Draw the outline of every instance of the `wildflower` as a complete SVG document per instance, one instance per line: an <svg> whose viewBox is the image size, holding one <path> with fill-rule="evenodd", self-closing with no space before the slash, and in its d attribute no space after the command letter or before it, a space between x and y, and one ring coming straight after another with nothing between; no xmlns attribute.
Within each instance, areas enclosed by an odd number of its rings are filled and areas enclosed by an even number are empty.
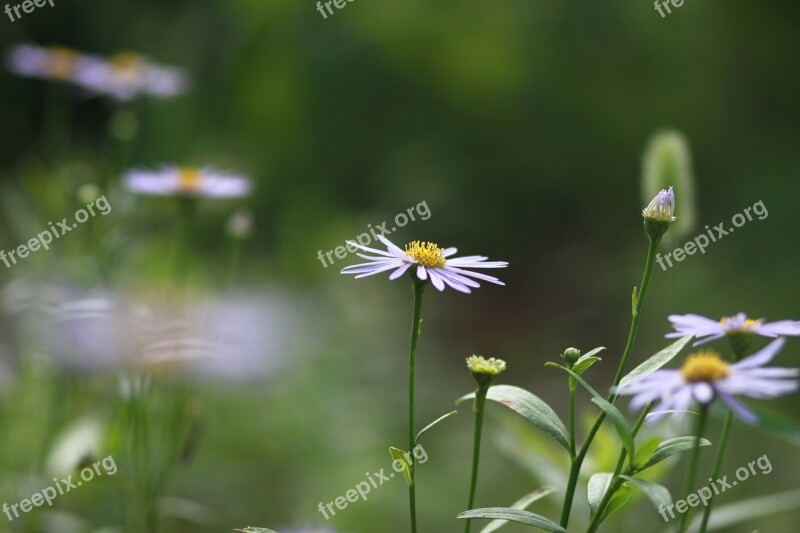
<svg viewBox="0 0 800 533"><path fill-rule="evenodd" d="M739 313L733 316L724 317L718 321L695 314L677 315L670 315L668 318L676 331L667 334L666 338L678 338L689 335L696 337L695 346L733 334L756 335L772 338L783 336L800 336L800 321L787 320L765 323L763 319L749 319L745 313Z"/></svg>
<svg viewBox="0 0 800 533"><path fill-rule="evenodd" d="M696 353L688 357L680 369L670 370L658 370L617 390L617 394L634 396L631 402L631 409L637 409L660 398L660 403L655 407L651 422L665 416L665 410L676 410L675 416L688 409L693 400L702 405L707 405L718 398L738 417L751 425L758 421L756 414L734 397L745 396L757 399L769 399L796 391L798 370L789 368L765 367L783 347L786 339L777 339L758 352L735 363L726 362L716 352L708 350Z"/></svg>
<svg viewBox="0 0 800 533"><path fill-rule="evenodd" d="M247 178L217 171L210 167L197 168L187 167L166 166L154 171L134 169L125 173L123 180L126 187L133 192L141 194L152 195L170 196L174 195L211 197L213 198L240 197L248 195L252 187L251 181Z"/></svg>
<svg viewBox="0 0 800 533"><path fill-rule="evenodd" d="M379 236L380 241L387 247L387 251L373 249L348 240L348 244L358 249L375 255L356 254L370 262L345 267L340 273L345 274L356 274L356 279L391 270L390 280L397 279L410 269L417 279L424 281L429 280L440 291L444 290L446 285L463 293L470 293L472 288L481 286L473 278L499 285L505 284L494 277L466 269L487 268L505 268L509 263L500 261L488 261L486 256L470 256L448 259L458 251L454 248L444 249L433 243L416 241L406 245L404 250L395 245L383 236Z"/></svg>
<svg viewBox="0 0 800 533"><path fill-rule="evenodd" d="M665 130L656 133L650 140L643 156L642 173L642 189L645 203L661 190L673 184L681 200L681 216L670 232L670 236L674 239L687 234L693 228L695 216L695 206L694 181L690 149L686 139L679 131Z"/></svg>
<svg viewBox="0 0 800 533"><path fill-rule="evenodd" d="M107 60L92 61L81 74L79 81L82 86L98 94L108 96L119 101L128 101L140 95L146 95L163 98L173 97L184 93L188 88L188 77L182 69L158 65L141 55L133 53L120 53Z"/></svg>
<svg viewBox="0 0 800 533"><path fill-rule="evenodd" d="M490 358L488 360L481 356L473 355L466 359L468 369L474 374L484 374L492 376L496 376L503 372L506 368L506 363L502 359Z"/></svg>
<svg viewBox="0 0 800 533"><path fill-rule="evenodd" d="M20 76L40 78L79 83L84 73L100 60L95 57L86 55L69 48L59 46L47 47L25 44L20 44L11 48L7 56L7 66L10 71Z"/></svg>
<svg viewBox="0 0 800 533"><path fill-rule="evenodd" d="M645 220L645 228L650 238L655 241L659 241L667 231L670 225L676 218L673 216L675 208L675 198L672 186L665 190L661 190L649 203L642 213Z"/></svg>

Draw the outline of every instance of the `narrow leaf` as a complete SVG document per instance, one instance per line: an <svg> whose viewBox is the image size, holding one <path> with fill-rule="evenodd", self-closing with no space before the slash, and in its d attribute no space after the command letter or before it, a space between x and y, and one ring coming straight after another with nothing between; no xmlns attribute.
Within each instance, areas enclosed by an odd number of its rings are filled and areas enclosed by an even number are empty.
<svg viewBox="0 0 800 533"><path fill-rule="evenodd" d="M577 380L593 396L592 402L598 405L609 417L612 421L627 453L631 457L635 457L635 448L632 430L630 426L622 413L614 406L597 393L590 385L579 376L570 370L553 363L547 363L547 366L555 366L567 372Z"/></svg>
<svg viewBox="0 0 800 533"><path fill-rule="evenodd" d="M485 508L467 511L458 515L457 519L499 519L511 521L533 526L543 530L555 533L566 533L566 530L554 522L542 516L524 510L508 508Z"/></svg>
<svg viewBox="0 0 800 533"><path fill-rule="evenodd" d="M661 442L660 438L654 437L649 439L639 446L638 445L636 454L631 462L634 468L638 468L644 465L650 458L658 447Z"/></svg>
<svg viewBox="0 0 800 533"><path fill-rule="evenodd" d="M643 362L622 379L617 389L624 387L633 381L648 375L662 367L674 358L685 346L693 337L691 336L685 336L660 351Z"/></svg>
<svg viewBox="0 0 800 533"><path fill-rule="evenodd" d="M601 358L592 356L588 357L587 356L583 356L573 365L572 369L576 374L580 375L591 367L595 363L602 360Z"/></svg>
<svg viewBox="0 0 800 533"><path fill-rule="evenodd" d="M567 431L564 425L550 406L538 397L527 391L518 387L506 385L498 385L490 388L486 398L501 404L520 414L529 421L559 442L569 452L569 441ZM457 405L463 401L474 398L474 392L459 399L456 403Z"/></svg>
<svg viewBox="0 0 800 533"><path fill-rule="evenodd" d="M659 484L623 475L621 477L631 482L643 491L657 509L659 509L662 505L665 507L670 505L673 501L669 490L665 487Z"/></svg>
<svg viewBox="0 0 800 533"><path fill-rule="evenodd" d="M685 436L666 440L659 445L648 460L640 470L643 470L652 466L675 454L694 448L696 441L696 437L692 436ZM699 444L700 447L712 445L709 441L701 438Z"/></svg>
<svg viewBox="0 0 800 533"><path fill-rule="evenodd" d="M449 417L453 415L457 414L458 411L454 410L440 417L420 430L416 436L415 440L415 444L418 442L422 435L439 423Z"/></svg>
<svg viewBox="0 0 800 533"><path fill-rule="evenodd" d="M593 516L602 500L613 478L613 474L609 473L597 473L592 475L588 483L588 500L590 508L590 515Z"/></svg>
<svg viewBox="0 0 800 533"><path fill-rule="evenodd" d="M411 457L410 453L404 452L404 451L394 447L390 447L389 451L393 461L398 461L403 465L401 466L403 475L406 481L409 486L413 484L413 480L411 475L410 466Z"/></svg>
<svg viewBox="0 0 800 533"><path fill-rule="evenodd" d="M631 491L630 487L626 485L622 485L614 494L603 512L601 522L603 521L614 512L619 509L627 503L631 496Z"/></svg>
<svg viewBox="0 0 800 533"><path fill-rule="evenodd" d="M536 501L556 491L555 487L547 486L538 489L522 497L511 506L511 509L523 510ZM508 523L508 520L496 519L483 528L480 533L492 533Z"/></svg>
<svg viewBox="0 0 800 533"><path fill-rule="evenodd" d="M733 525L770 515L800 508L800 488L788 491L751 498L716 507L710 517L708 531L730 531ZM698 516L693 522L692 527L698 527L702 517Z"/></svg>
<svg viewBox="0 0 800 533"><path fill-rule="evenodd" d="M235 531L245 533L278 533L270 529L254 527L248 527L244 529L237 529L233 531Z"/></svg>

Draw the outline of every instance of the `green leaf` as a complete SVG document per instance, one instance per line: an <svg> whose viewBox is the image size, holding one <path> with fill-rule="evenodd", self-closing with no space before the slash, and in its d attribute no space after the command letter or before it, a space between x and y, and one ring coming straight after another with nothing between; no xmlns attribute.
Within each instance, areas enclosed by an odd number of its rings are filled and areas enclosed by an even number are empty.
<svg viewBox="0 0 800 533"><path fill-rule="evenodd" d="M572 376L593 395L592 402L599 406L608 416L612 421L626 451L630 457L635 457L635 448L632 430L630 426L622 413L614 406L597 393L592 387L579 376L570 370L562 366L547 362L547 366L555 366L567 372Z"/></svg>
<svg viewBox="0 0 800 533"><path fill-rule="evenodd" d="M590 515L593 517L611 482L613 477L613 473L597 473L592 475L588 483L588 500L590 508Z"/></svg>
<svg viewBox="0 0 800 533"><path fill-rule="evenodd" d="M399 460L402 465L402 472L404 477L406 481L409 486L413 484L409 462L411 457L410 453L405 452L402 450L394 447L390 447L389 452L391 456L393 461Z"/></svg>
<svg viewBox="0 0 800 533"><path fill-rule="evenodd" d="M628 476L622 475L619 476L631 482L643 491L657 509L659 509L662 505L665 507L670 505L673 501L669 490L665 487L659 484L643 480Z"/></svg>
<svg viewBox="0 0 800 533"><path fill-rule="evenodd" d="M422 435L439 423L449 417L453 415L457 414L458 411L454 410L440 417L420 430L416 436L415 440L415 444L418 442Z"/></svg>
<svg viewBox="0 0 800 533"><path fill-rule="evenodd" d="M237 529L233 531L235 531L245 533L278 533L270 529L254 527L248 527L244 529Z"/></svg>
<svg viewBox="0 0 800 533"><path fill-rule="evenodd" d="M728 504L715 507L710 517L708 531L730 531L732 526L737 524L773 514L794 510L800 508L800 489L794 489L788 491L741 500ZM691 527L699 527L702 517L698 516L693 522Z"/></svg>
<svg viewBox="0 0 800 533"><path fill-rule="evenodd" d="M523 510L536 501L556 491L555 487L547 486L538 489L522 497L511 506L511 509ZM483 528L480 533L492 533L508 523L508 520L496 519Z"/></svg>
<svg viewBox="0 0 800 533"><path fill-rule="evenodd" d="M566 530L554 522L542 516L524 510L509 508L501 508L489 508L477 509L464 512L458 515L457 519L499 519L511 521L533 526L543 530L555 533L566 533Z"/></svg>
<svg viewBox="0 0 800 533"><path fill-rule="evenodd" d="M638 470L643 470L652 466L675 454L688 450L693 449L697 438L693 436L685 436L666 440L658 445L655 451L643 466ZM700 447L712 445L709 441L701 438L699 444Z"/></svg>
<svg viewBox="0 0 800 533"><path fill-rule="evenodd" d="M661 368L675 357L693 337L691 336L685 336L663 349L646 360L624 377L621 381L617 389L623 388L634 380L644 377Z"/></svg>
<svg viewBox="0 0 800 533"><path fill-rule="evenodd" d="M583 355L576 361L572 368L573 372L580 375L587 370L595 363L602 360L602 359L594 355L606 349L603 347L598 347Z"/></svg>
<svg viewBox="0 0 800 533"><path fill-rule="evenodd" d="M632 466L637 469L643 466L653 454L661 442L659 438L655 437L649 439L639 446L637 450L636 455L631 462Z"/></svg>
<svg viewBox="0 0 800 533"><path fill-rule="evenodd" d="M614 494L611 498L603 513L601 521L603 521L614 512L626 504L630 499L632 491L628 485L622 485Z"/></svg>
<svg viewBox="0 0 800 533"><path fill-rule="evenodd" d="M487 394L487 399L502 404L521 415L529 421L559 442L568 452L570 448L567 431L564 425L550 406L538 397L527 391L518 387L506 385L498 385L490 388ZM474 398L474 392L458 399L456 405L466 400Z"/></svg>

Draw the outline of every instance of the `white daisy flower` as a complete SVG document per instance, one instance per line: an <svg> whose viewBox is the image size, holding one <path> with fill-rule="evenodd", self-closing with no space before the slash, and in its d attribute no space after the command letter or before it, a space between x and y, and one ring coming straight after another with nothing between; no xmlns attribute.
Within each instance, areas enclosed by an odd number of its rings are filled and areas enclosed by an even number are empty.
<svg viewBox="0 0 800 533"><path fill-rule="evenodd" d="M83 54L69 48L59 46L47 47L25 44L19 44L11 48L8 53L6 59L7 66L10 71L20 76L50 79L78 83L85 72L101 60L95 57Z"/></svg>
<svg viewBox="0 0 800 533"><path fill-rule="evenodd" d="M505 284L494 277L469 270L479 268L505 268L509 263L502 261L488 261L486 256L468 256L457 258L449 258L458 251L454 248L444 249L433 243L416 241L406 245L404 250L395 245L382 235L379 239L387 248L387 252L363 246L353 241L347 241L350 245L374 255L356 254L370 262L345 267L340 273L345 274L356 274L356 279L365 277L391 270L390 280L396 280L410 269L418 279L424 281L430 279L431 283L440 291L444 290L446 285L463 293L470 293L472 288L481 286L472 278L500 285Z"/></svg>
<svg viewBox="0 0 800 533"><path fill-rule="evenodd" d="M787 320L765 323L763 319L749 319L745 313L739 313L734 316L724 317L718 321L695 314L677 315L670 315L668 318L676 332L667 333L666 338L678 338L690 335L698 339L693 345L703 344L733 334L744 334L757 335L772 338L783 336L800 336L800 321Z"/></svg>
<svg viewBox="0 0 800 533"><path fill-rule="evenodd" d="M755 413L734 397L743 396L758 399L769 399L796 391L798 387L798 369L789 368L765 367L783 347L785 340L781 338L774 341L758 352L735 363L726 362L715 352L709 350L699 352L688 357L680 369L670 370L658 370L617 389L617 395L634 395L630 405L633 410L640 409L652 401L660 400L649 419L650 423L667 415L666 411L674 411L674 415L678 417L689 408L693 400L706 406L718 398L738 417L747 423L753 424L759 421Z"/></svg>
<svg viewBox="0 0 800 533"><path fill-rule="evenodd" d="M153 171L136 169L126 172L123 178L124 185L133 192L141 194L167 196L177 195L219 198L241 197L249 195L252 189L252 182L246 177L216 171L210 167L195 168L189 167L165 166L158 170Z"/></svg>
<svg viewBox="0 0 800 533"><path fill-rule="evenodd" d="M107 96L120 101L128 101L140 95L147 95L163 98L170 98L184 93L188 88L189 82L188 77L182 69L157 65L144 56L133 53L120 53L107 60L94 61L81 71L78 81L82 85L93 92Z"/></svg>

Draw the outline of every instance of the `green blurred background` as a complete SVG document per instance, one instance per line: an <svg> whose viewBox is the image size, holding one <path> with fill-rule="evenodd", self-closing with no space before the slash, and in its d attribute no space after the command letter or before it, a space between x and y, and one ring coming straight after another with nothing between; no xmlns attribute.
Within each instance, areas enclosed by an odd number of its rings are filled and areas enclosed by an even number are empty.
<svg viewBox="0 0 800 533"><path fill-rule="evenodd" d="M168 270L163 261L174 204L164 199L133 198L118 185L124 169L172 162L230 167L252 177L257 190L246 202L203 203L192 242L197 290L210 298L250 297L270 304L264 358L280 362L250 379L203 379L193 390L205 430L193 459L174 473L165 495L182 499L165 522L165 531L222 531L254 524L281 530L316 524L351 533L407 531L406 489L398 479L326 522L317 509L390 462L386 447L405 441L406 356L411 297L407 281L355 280L337 273L352 257L325 269L316 256L422 201L432 217L409 224L391 237L397 244L420 238L511 263L500 275L508 287L485 286L472 295L428 293L418 363L418 425L449 411L455 399L473 388L463 359L474 352L508 360L504 381L533 390L566 417L566 385L561 375L542 366L569 346L609 348L590 376L598 389L610 381L628 331L631 287L639 282L647 243L641 227L641 158L650 137L663 128L679 129L690 143L696 180L697 227L678 243L762 200L769 213L669 270L655 271L632 361L639 361L664 346L668 314L693 312L715 317L742 312L769 319L798 318L798 132L800 81L797 66L799 8L796 2L704 2L691 0L662 19L649 2L444 2L356 0L324 20L312 1L198 0L192 2L56 0L15 22L0 19L2 49L19 42L63 45L104 56L129 49L189 70L194 84L189 94L173 101L140 100L122 107L65 91L55 96L49 83L0 74L2 200L0 248L9 250L80 206L76 188L91 182L107 194L115 210L89 223L99 234L72 235L29 263L0 271L2 283L56 284L76 290L159 291ZM25 362L30 339L16 314L7 311L0 326L4 430L1 464L9 480L33 474L45 440L47 412L60 398L51 366ZM493 408L487 421L478 506L505 506L544 483L564 483L565 468L553 475L555 448L519 419ZM420 531L455 531L466 498L471 444L471 409L464 407L423 441L430 460L417 471ZM724 472L768 453L775 471L724 494L720 503L797 488L796 444L737 425ZM114 484L59 498L56 507L85 521L75 532L116 526L124 504ZM61 423L91 414L105 417L116 377L79 377ZM242 204L252 208L255 223L232 286L219 281L228 259L225 217ZM650 503L639 496L606 530L626 531L663 525ZM67 99L72 124L68 148L59 152L46 134L51 99ZM793 531L797 510L724 530ZM614 460L616 443L608 434L585 473ZM136 136L120 139L112 125L122 111L136 117ZM536 504L534 511L557 519L561 494ZM777 363L795 366L800 342L792 339ZM665 481L677 498L681 480L677 460ZM574 525L585 524L588 511L579 492ZM794 397L778 403L786 413L799 407ZM592 420L595 409L583 397L582 416ZM94 269L90 255L103 254L105 269ZM39 521L20 530L47 530Z"/></svg>

